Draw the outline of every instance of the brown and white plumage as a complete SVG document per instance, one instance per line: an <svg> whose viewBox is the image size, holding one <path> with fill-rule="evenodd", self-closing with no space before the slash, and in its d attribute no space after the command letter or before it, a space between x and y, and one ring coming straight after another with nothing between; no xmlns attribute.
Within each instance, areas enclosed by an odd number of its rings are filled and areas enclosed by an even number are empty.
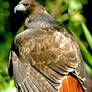
<svg viewBox="0 0 92 92"><path fill-rule="evenodd" d="M15 84L17 89L18 89L18 92L61 92L60 89L62 86L63 81L69 74L69 76L73 76L78 82L80 86L81 92L85 91L86 92L88 90L86 86L87 86L86 77L87 74L85 74L86 72L84 65L84 63L80 54L80 51L75 39L74 38L63 26L47 13L43 7L40 4L33 0L22 0L19 5L14 9L17 10L25 12L23 13L28 13L28 15L25 21L25 30L17 35L15 38L13 43L12 46L9 57L9 73L11 77L14 75ZM20 4L22 4L22 10L20 6Z"/></svg>

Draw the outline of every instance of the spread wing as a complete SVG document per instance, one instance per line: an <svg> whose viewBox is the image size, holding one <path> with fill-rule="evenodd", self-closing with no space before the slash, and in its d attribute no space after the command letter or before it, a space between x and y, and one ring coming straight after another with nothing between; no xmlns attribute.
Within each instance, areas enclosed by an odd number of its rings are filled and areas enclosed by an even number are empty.
<svg viewBox="0 0 92 92"><path fill-rule="evenodd" d="M14 43L15 47L15 51L11 51L9 59L9 70L10 72L12 66L13 70L13 73L15 81L16 87L18 88L19 92L58 92L58 91L65 76L66 76L71 72L77 74L75 75L80 75L79 69L81 58L79 49L73 37L68 33L66 31L64 28L59 33L57 30L48 28L46 29L35 30L29 29L21 33L16 37ZM11 76L11 73L10 74Z"/></svg>

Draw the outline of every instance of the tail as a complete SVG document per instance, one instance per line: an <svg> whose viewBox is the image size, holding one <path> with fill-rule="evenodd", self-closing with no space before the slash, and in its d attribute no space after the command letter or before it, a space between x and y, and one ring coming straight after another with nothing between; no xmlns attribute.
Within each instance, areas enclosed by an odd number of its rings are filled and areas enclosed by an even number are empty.
<svg viewBox="0 0 92 92"><path fill-rule="evenodd" d="M62 82L62 84L60 88L59 92L84 92L82 87L81 86L81 85L78 80L70 75L66 76L65 78Z"/></svg>

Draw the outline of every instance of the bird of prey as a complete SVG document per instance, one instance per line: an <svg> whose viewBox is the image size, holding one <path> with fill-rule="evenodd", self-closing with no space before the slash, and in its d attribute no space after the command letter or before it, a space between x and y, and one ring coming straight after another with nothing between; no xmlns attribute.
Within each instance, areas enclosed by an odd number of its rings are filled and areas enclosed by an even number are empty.
<svg viewBox="0 0 92 92"><path fill-rule="evenodd" d="M72 35L72 34L68 32L64 26L59 22L57 21L49 14L47 12L42 5L40 5L37 1L33 0L21 0L18 5L14 8L14 12L24 12L22 13L26 14L25 23L25 30L17 35L16 35L12 44L12 45L9 56L9 63L8 68L10 77L14 76L15 85L18 92L91 92L90 89L91 88L90 81L89 77L84 65L84 62L81 56L79 47L75 39Z"/></svg>

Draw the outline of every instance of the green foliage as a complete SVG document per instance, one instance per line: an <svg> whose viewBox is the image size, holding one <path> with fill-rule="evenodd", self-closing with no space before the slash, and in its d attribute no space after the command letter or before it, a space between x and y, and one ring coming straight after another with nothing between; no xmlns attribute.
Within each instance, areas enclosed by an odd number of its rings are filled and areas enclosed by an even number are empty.
<svg viewBox="0 0 92 92"><path fill-rule="evenodd" d="M88 71L92 78L92 56L88 49L88 45L92 51L92 36L87 27L85 24L86 20L82 13L83 11L83 5L86 4L87 4L88 0L47 0L44 2L41 0L36 0L38 1L45 6L45 7L49 13L59 21L65 23L67 21L68 21L67 24L65 24L68 30L72 32L72 33L75 37L78 43L83 57L87 67ZM0 92L15 92L14 84L13 79L12 81L8 75L8 66L7 68L8 56L9 52L13 38L12 33L11 35L11 30L9 28L8 18L10 14L9 9L9 2L6 0L0 0ZM18 31L17 33L20 33L22 29L23 31L23 25Z"/></svg>
<svg viewBox="0 0 92 92"><path fill-rule="evenodd" d="M76 35L74 32L71 32L75 37L80 47L81 51L82 54L84 59L86 60L86 64L92 69L92 56L91 55L86 48L81 41Z"/></svg>
<svg viewBox="0 0 92 92"><path fill-rule="evenodd" d="M92 36L89 31L85 24L82 22L81 21L82 28L86 38L88 42L91 49L92 51Z"/></svg>
<svg viewBox="0 0 92 92"><path fill-rule="evenodd" d="M12 80L11 82L9 75L8 74L8 63L7 65L8 61L8 58L9 50L11 46L12 40L13 37L12 37L11 33L7 33L5 40L6 41L0 42L0 92L9 92L4 90L8 90L8 88L10 88L11 84ZM13 85L13 87L14 87L14 86Z"/></svg>
<svg viewBox="0 0 92 92"><path fill-rule="evenodd" d="M9 89L12 82L12 80L10 80L10 78L8 74L8 67L7 69L8 63L7 65L8 61L8 56L9 50L11 46L12 39L13 37L10 31L9 32L9 27L8 18L10 14L9 9L9 2L4 0L0 0L0 92L8 92L7 89L8 91L8 87ZM13 84L14 86L14 83Z"/></svg>
<svg viewBox="0 0 92 92"><path fill-rule="evenodd" d="M55 18L59 21L63 22L64 21L68 20L69 18L69 14L68 13L64 13L66 10L67 12L68 6L68 0L46 0L46 8L49 13Z"/></svg>
<svg viewBox="0 0 92 92"><path fill-rule="evenodd" d="M8 25L9 27L8 22L8 16L10 15L9 10L9 3L7 2L8 1L0 0L0 34L2 34L3 38L5 36L6 32L5 28L6 29L7 28L8 30ZM5 27L6 25L6 28Z"/></svg>

